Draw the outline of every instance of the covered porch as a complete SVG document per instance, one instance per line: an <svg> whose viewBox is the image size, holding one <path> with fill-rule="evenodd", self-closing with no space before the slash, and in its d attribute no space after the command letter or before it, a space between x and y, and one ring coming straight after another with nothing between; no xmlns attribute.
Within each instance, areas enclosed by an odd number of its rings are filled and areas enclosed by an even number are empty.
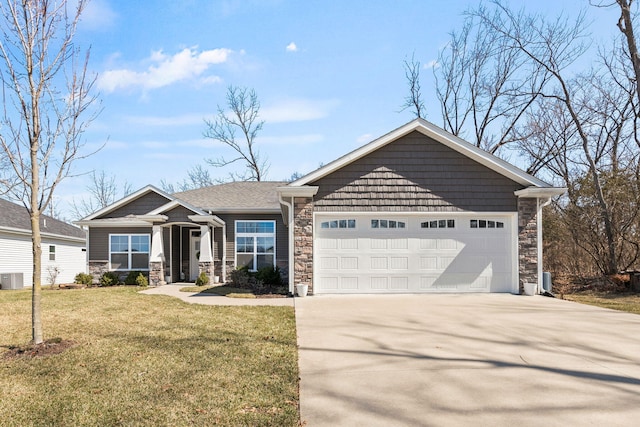
<svg viewBox="0 0 640 427"><path fill-rule="evenodd" d="M224 221L214 215L188 215L188 221L165 222L169 219L152 222L151 245L149 257L149 281L151 286L157 286L168 283L185 282L194 282L203 271L209 279L209 283L222 282L226 281L226 225ZM215 235L219 236L220 243L214 240ZM214 232L216 228L222 229L219 233Z"/></svg>

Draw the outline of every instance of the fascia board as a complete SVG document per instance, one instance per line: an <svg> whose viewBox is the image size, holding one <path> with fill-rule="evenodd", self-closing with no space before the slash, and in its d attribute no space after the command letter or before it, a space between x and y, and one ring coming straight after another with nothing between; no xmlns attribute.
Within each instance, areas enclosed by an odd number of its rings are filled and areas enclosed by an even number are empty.
<svg viewBox="0 0 640 427"><path fill-rule="evenodd" d="M283 197L311 197L318 193L319 187L317 186L309 186L305 185L303 186L287 186L277 187L276 190L279 195Z"/></svg>
<svg viewBox="0 0 640 427"><path fill-rule="evenodd" d="M206 215L207 213L201 209L198 208L190 204L179 199L174 199L168 203L159 207L152 211L147 214L152 215L161 214L178 206L181 206L192 211L193 213L201 215Z"/></svg>

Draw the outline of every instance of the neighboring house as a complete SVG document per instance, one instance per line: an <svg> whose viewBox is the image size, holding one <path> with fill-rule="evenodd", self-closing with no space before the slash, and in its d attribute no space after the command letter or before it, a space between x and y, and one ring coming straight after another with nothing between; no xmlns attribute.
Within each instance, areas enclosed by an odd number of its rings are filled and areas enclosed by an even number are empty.
<svg viewBox="0 0 640 427"><path fill-rule="evenodd" d="M89 269L95 276L107 270L149 269L153 286L166 281L194 280L200 270L225 280L231 268L242 265L255 269L267 264L282 267L292 292L294 283L307 283L317 293L521 292L523 282L542 283L541 208L566 189L555 188L508 163L421 119L417 119L291 183L265 182L235 182L169 195L150 185L77 223L89 227Z"/></svg>
<svg viewBox="0 0 640 427"><path fill-rule="evenodd" d="M51 284L51 276L57 268L56 284L72 283L77 273L86 271L86 241L85 232L79 228L42 214L40 221L42 244L42 270L41 278L42 284ZM0 277L13 273L22 273L24 287L33 285L33 265L30 215L27 210L22 206L0 199ZM3 284L6 288L9 284Z"/></svg>

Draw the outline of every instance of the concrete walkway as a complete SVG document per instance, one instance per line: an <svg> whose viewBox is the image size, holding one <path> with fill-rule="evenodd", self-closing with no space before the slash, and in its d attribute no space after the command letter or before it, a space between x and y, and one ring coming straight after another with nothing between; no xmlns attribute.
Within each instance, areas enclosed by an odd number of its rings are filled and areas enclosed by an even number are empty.
<svg viewBox="0 0 640 427"><path fill-rule="evenodd" d="M189 303L209 305L242 306L294 306L294 298L233 298L212 294L188 292L180 292L181 288L194 285L191 283L177 283L151 288L140 292L140 293L152 295L165 295L175 297Z"/></svg>
<svg viewBox="0 0 640 427"><path fill-rule="evenodd" d="M299 349L301 418L309 427L330 426L629 426L640 424L640 316L539 296L531 297L503 294L459 295L316 296L295 299Z"/></svg>

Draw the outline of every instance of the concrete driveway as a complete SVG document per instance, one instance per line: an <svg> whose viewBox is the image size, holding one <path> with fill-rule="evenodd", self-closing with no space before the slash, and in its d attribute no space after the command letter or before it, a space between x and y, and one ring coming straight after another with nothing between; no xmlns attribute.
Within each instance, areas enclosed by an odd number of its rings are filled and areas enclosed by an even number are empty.
<svg viewBox="0 0 640 427"><path fill-rule="evenodd" d="M453 426L457 425L492 426L630 426L640 424L640 316L540 296L532 297L503 294L475 294L471 295L415 295L317 296L295 299L299 348L301 419L309 426Z"/></svg>

